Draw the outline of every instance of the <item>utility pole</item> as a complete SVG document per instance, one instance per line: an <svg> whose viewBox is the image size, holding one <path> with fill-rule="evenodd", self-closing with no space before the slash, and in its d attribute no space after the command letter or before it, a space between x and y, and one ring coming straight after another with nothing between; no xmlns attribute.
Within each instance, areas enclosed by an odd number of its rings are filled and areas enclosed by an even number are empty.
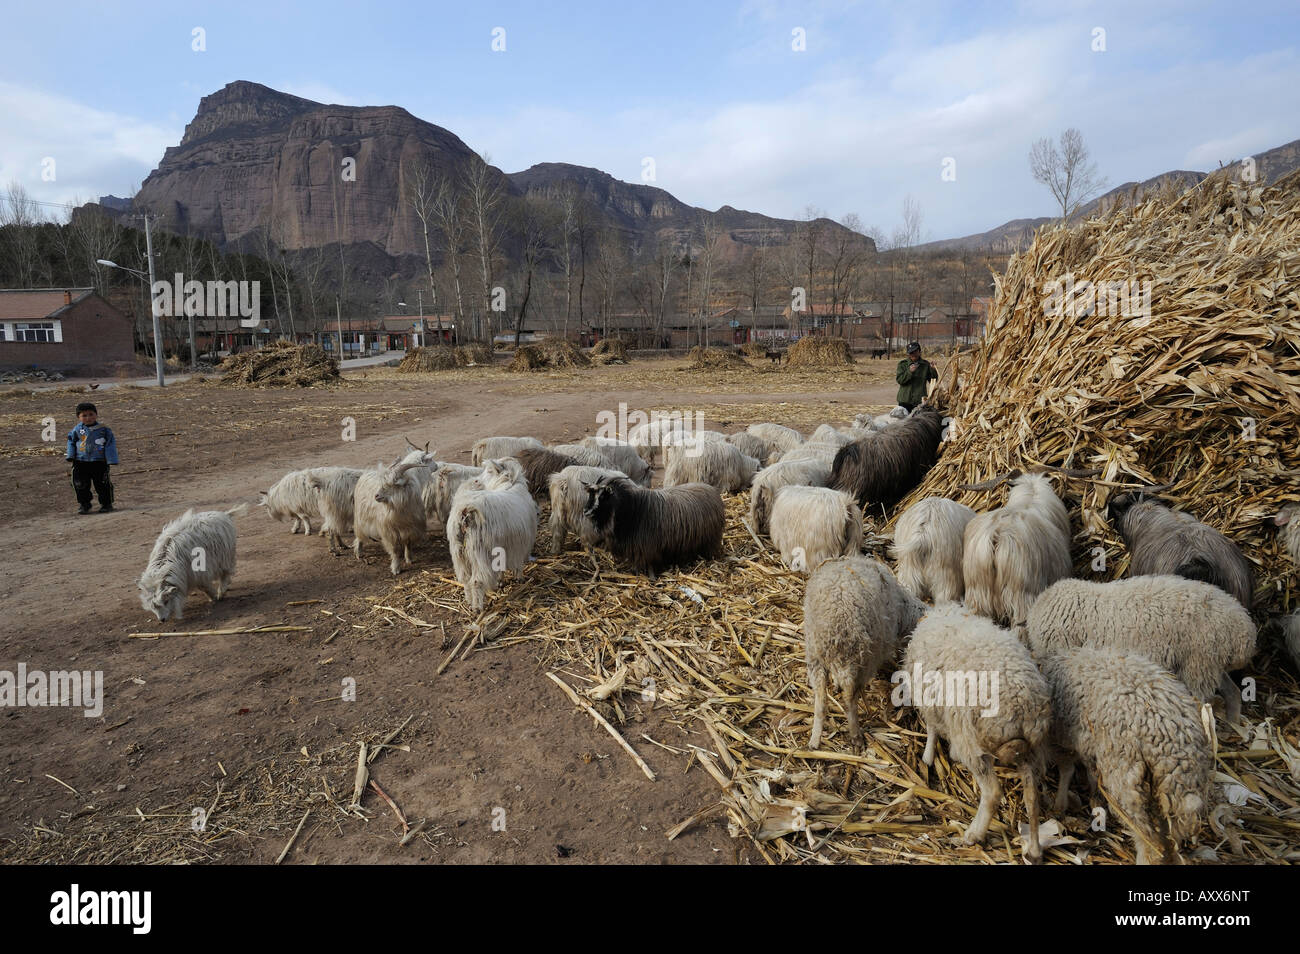
<svg viewBox="0 0 1300 954"><path fill-rule="evenodd" d="M153 331L155 346L155 358L157 381L159 388L165 387L164 376L164 363L161 342L161 334L157 300L154 295L155 282L154 273L154 257L152 249L151 231L148 214L144 213L150 297L150 310L152 315ZM193 327L191 318L191 342L193 342Z"/></svg>

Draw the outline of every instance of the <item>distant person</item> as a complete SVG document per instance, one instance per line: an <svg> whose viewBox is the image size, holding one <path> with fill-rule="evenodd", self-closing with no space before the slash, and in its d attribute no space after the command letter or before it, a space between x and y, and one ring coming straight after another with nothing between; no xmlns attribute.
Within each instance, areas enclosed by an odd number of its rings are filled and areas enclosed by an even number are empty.
<svg viewBox="0 0 1300 954"><path fill-rule="evenodd" d="M92 484L100 502L100 512L113 512L113 487L109 474L110 465L119 464L114 435L111 428L97 422L97 408L93 403L84 402L77 405L76 412L80 423L67 434L66 460L72 464L72 482L79 504L78 514L84 515L91 512Z"/></svg>
<svg viewBox="0 0 1300 954"><path fill-rule="evenodd" d="M921 356L921 345L914 341L907 346L907 357L899 362L896 374L896 379L900 386L897 396L897 403L911 412L926 398L928 380L938 380L939 375L933 365Z"/></svg>

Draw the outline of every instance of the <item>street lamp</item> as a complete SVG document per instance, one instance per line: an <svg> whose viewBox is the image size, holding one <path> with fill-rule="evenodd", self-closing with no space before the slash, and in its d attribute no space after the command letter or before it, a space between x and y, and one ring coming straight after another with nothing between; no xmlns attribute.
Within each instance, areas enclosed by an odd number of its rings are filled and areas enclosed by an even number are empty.
<svg viewBox="0 0 1300 954"><path fill-rule="evenodd" d="M146 245L149 271L147 276L138 270L125 267L104 259L97 260L97 264L126 271L148 282L148 294L152 317L157 383L160 388L165 386L160 324L158 310L153 294L154 282L154 266L151 235L147 213L144 217L146 237ZM190 339L193 347L193 338Z"/></svg>

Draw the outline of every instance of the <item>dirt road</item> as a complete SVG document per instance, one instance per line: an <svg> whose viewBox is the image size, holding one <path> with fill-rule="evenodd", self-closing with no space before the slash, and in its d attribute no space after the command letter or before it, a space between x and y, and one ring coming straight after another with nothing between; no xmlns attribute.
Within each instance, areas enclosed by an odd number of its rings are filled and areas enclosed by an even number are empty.
<svg viewBox="0 0 1300 954"><path fill-rule="evenodd" d="M708 744L644 706L624 731L658 768L659 781L649 782L614 741L569 703L543 673L529 644L481 651L435 675L467 618L430 610L445 632L415 627L380 641L355 623L391 582L383 555L332 557L321 539L293 536L258 507L238 518L239 566L230 595L217 605L193 595L183 624L159 626L138 604L135 582L161 525L188 507L223 508L247 501L289 469L324 463L363 465L395 457L404 437L436 447L439 458L467 462L472 441L489 434L532 434L552 443L593 432L598 411L617 407L708 406L722 400L707 388L680 392L603 390L597 374L585 388L522 394L496 377L475 383L369 381L330 391L238 391L195 382L158 391L122 390L100 400L102 418L116 430L124 459L115 472L119 512L77 517L61 448L78 396L56 392L0 400L0 600L0 670L101 670L104 682L103 713L92 719L71 708L0 709L0 858L274 861L302 816L302 805L315 805L289 856L290 861L629 862L734 862L748 855L718 820L703 823L670 843L663 832L716 800L716 784L683 754L686 741ZM405 848L397 814L373 789L361 800L369 820L346 814L359 739L385 735L410 716L411 722L372 765L372 776L408 820L426 825ZM864 377L855 386L794 396L786 392L728 394L726 404L841 401L846 421L861 407L888 405L893 388ZM137 639L130 632L243 628L283 623L311 628L304 632ZM415 572L448 573L446 546L439 539L418 552ZM45 416L56 418L59 440L42 451L38 437ZM346 417L355 421L355 442L342 440ZM356 702L342 698L354 679Z"/></svg>

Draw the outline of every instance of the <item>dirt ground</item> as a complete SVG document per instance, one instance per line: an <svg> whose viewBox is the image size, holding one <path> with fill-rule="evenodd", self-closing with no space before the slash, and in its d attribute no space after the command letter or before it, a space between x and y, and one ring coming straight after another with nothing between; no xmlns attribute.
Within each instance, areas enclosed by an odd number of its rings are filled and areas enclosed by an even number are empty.
<svg viewBox="0 0 1300 954"><path fill-rule="evenodd" d="M118 512L77 517L62 447L80 393L0 394L0 601L0 669L103 670L105 706L97 719L71 708L4 708L0 713L0 860L273 862L302 822L286 862L752 862L755 856L717 820L702 822L670 842L664 832L717 801L717 784L689 757L688 743L708 747L708 738L644 704L621 729L659 773L654 782L545 676L538 649L528 643L484 648L436 673L470 619L432 606L426 618L446 630L415 627L378 637L366 626L372 598L392 585L383 554L331 556L322 538L294 535L256 506L237 518L240 562L230 594L220 604L192 595L183 624L159 624L139 606L135 583L161 526L189 506L211 510L249 502L287 470L326 463L363 466L398 455L404 439L431 441L440 459L467 462L473 440L492 434L531 434L553 443L595 432L597 412L627 407L704 410L708 426L734 430L754 420L846 423L859 411L893 404L892 364L868 361L834 372L687 372L674 360L556 374L514 375L484 368L410 377L383 371L349 374L342 388L286 391L228 389L211 381L105 392L96 401L117 436L122 462L114 471ZM410 719L370 766L371 776L396 807L370 788L349 815L358 744L382 739ZM307 631L139 639L130 633L247 628L288 624ZM450 573L445 543L437 536L415 555L415 573ZM420 829L404 848L396 809ZM41 441L47 416L56 422L54 443ZM345 417L355 421L355 441L343 441ZM355 680L356 702L342 699L348 679Z"/></svg>

